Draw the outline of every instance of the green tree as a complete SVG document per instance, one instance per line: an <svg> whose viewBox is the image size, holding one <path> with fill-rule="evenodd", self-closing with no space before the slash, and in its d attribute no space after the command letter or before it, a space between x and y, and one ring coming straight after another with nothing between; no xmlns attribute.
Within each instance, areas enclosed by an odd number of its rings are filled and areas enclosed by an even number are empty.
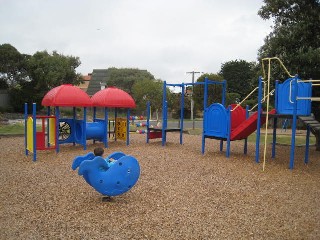
<svg viewBox="0 0 320 240"><path fill-rule="evenodd" d="M37 52L31 56L19 53L16 48L15 48L9 44L2 44L0 47L0 85L5 88L9 88L10 104L14 111L23 111L23 102L34 102L38 103L38 108L41 107L40 103L44 95L51 89L62 84L70 83L71 84L79 84L81 81L81 75L76 73L75 70L80 64L79 57L65 56L54 51L51 55L47 51Z"/></svg>
<svg viewBox="0 0 320 240"><path fill-rule="evenodd" d="M49 90L62 84L73 84L78 85L81 81L81 75L75 72L75 70L81 63L78 57L69 56L65 56L55 51L51 54L46 51L40 51L42 52L37 52L29 59L27 64L29 75L31 79L32 84L38 92L45 93Z"/></svg>
<svg viewBox="0 0 320 240"><path fill-rule="evenodd" d="M297 74L303 79L320 79L320 66L319 62L320 56L320 0L308 0L304 1L292 0L264 0L264 4L261 8L258 13L263 19L272 19L274 23L273 30L265 39L264 45L260 49L258 55L260 59L267 57L279 57L287 68L292 74ZM320 120L320 102L313 102L312 106L316 119ZM313 96L320 96L320 87L313 87ZM277 68L273 76L277 75L277 79L281 76L279 68ZM317 136L317 149L320 150L320 136Z"/></svg>
<svg viewBox="0 0 320 240"><path fill-rule="evenodd" d="M107 87L110 86L115 86L122 89L130 94L133 94L133 88L134 84L138 81L145 80L155 80L154 76L146 70L135 69L131 68L119 68L121 69L115 68L108 68L108 74L109 74L107 82Z"/></svg>
<svg viewBox="0 0 320 240"><path fill-rule="evenodd" d="M209 105L213 103L221 103L222 101L222 93L223 89L221 85L212 84L208 84L208 100L207 105ZM204 85L202 84L200 85L196 85L194 86L194 90L193 97L195 105L194 104L195 110L195 112L199 112L203 111L204 99ZM204 82L206 77L208 77L208 80L221 81L223 81L223 77L219 74L206 73L202 75L197 79L197 82Z"/></svg>
<svg viewBox="0 0 320 240"><path fill-rule="evenodd" d="M220 73L227 82L227 93L236 93L240 95L240 100L244 99L258 84L257 71L257 64L254 62L248 62L244 60L232 60L234 61L229 61L222 64L221 67Z"/></svg>
<svg viewBox="0 0 320 240"><path fill-rule="evenodd" d="M137 108L136 107L136 112L144 112L146 111L146 107L147 101L150 101L151 110L156 112L158 117L158 113L162 106L162 100L163 82L160 80L141 79L143 80L136 81L133 86L132 89L132 95L136 102Z"/></svg>
<svg viewBox="0 0 320 240"><path fill-rule="evenodd" d="M1 88L10 88L15 87L20 84L22 82L27 80L26 62L29 57L29 55L21 54L16 48L9 44L3 44L1 45L0 46L0 84Z"/></svg>

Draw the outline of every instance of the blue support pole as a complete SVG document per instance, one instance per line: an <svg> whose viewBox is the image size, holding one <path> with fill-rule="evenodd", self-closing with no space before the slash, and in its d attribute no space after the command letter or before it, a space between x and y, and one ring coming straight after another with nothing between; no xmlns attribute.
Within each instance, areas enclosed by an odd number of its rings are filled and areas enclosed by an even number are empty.
<svg viewBox="0 0 320 240"><path fill-rule="evenodd" d="M293 102L293 114L292 129L291 148L290 155L290 159L289 168L292 169L294 168L294 164L295 146L296 126L297 122L297 101L298 89L297 76L295 76L295 77L292 81L291 96L292 96L290 100L291 101Z"/></svg>
<svg viewBox="0 0 320 240"><path fill-rule="evenodd" d="M84 147L84 150L86 150L86 128L87 112L87 107L84 107L84 111L83 120L84 118L83 127L83 136L82 143Z"/></svg>
<svg viewBox="0 0 320 240"><path fill-rule="evenodd" d="M96 107L93 107L93 122L97 121L96 120L96 111L97 111ZM95 144L96 140L94 138L93 140L93 144ZM102 140L103 142L103 139Z"/></svg>
<svg viewBox="0 0 320 240"><path fill-rule="evenodd" d="M222 89L223 87L222 92L222 99L221 103L224 107L226 103L226 80L223 80L222 85ZM220 140L220 151L224 151L223 150L224 141L222 140Z"/></svg>
<svg viewBox="0 0 320 240"><path fill-rule="evenodd" d="M166 81L164 81L163 88L163 93L162 110L162 146L164 146L166 141L166 131L165 131L167 128L167 110L166 93Z"/></svg>
<svg viewBox="0 0 320 240"><path fill-rule="evenodd" d="M203 122L202 139L202 154L204 154L205 150L205 136L206 117L207 106L208 90L208 79L209 78L205 77L204 94L203 112Z"/></svg>
<svg viewBox="0 0 320 240"><path fill-rule="evenodd" d="M33 161L36 161L36 148L37 144L36 133L36 103L33 103L33 109L32 113L33 123L33 140L34 142L33 147Z"/></svg>
<svg viewBox="0 0 320 240"><path fill-rule="evenodd" d="M257 122L256 139L256 153L255 160L258 164L259 163L260 147L260 134L261 118L262 102L261 104L262 96L262 77L259 77L258 94L258 113Z"/></svg>
<svg viewBox="0 0 320 240"><path fill-rule="evenodd" d="M277 124L277 120L278 120L276 116L273 120L273 134L272 149L272 158L275 158L276 150L276 136Z"/></svg>
<svg viewBox="0 0 320 240"><path fill-rule="evenodd" d="M182 144L183 139L183 135L184 119L184 90L185 88L183 83L181 86L182 91L181 89L181 104L180 108L181 106L180 112L181 110L180 117L180 144Z"/></svg>
<svg viewBox="0 0 320 240"><path fill-rule="evenodd" d="M48 135L47 138L50 139L50 135L49 126L50 128L49 123L49 118L47 118L46 120L47 124L47 130L46 130ZM50 115L50 108L48 105L47 110L47 116L49 117ZM50 145L50 143L48 139L47 146L48 148Z"/></svg>
<svg viewBox="0 0 320 240"><path fill-rule="evenodd" d="M129 123L130 113L130 109L127 110L126 126L126 144L128 147L130 140L129 141L129 136L130 126L129 128L130 122Z"/></svg>
<svg viewBox="0 0 320 240"><path fill-rule="evenodd" d="M60 112L59 107L55 107L56 124L56 145L57 143L56 150L57 154L60 150L59 137L59 130L60 120L59 122L60 116ZM74 127L73 130L71 131L74 131Z"/></svg>
<svg viewBox="0 0 320 240"><path fill-rule="evenodd" d="M116 124L117 118L117 110L115 107L115 111L114 109L115 113L113 114L115 115L114 119L115 123L114 121L115 125L115 129L114 132L115 132L114 137L115 141L117 141L117 128Z"/></svg>
<svg viewBox="0 0 320 240"><path fill-rule="evenodd" d="M77 120L76 111L76 107L73 107L73 118L72 125L72 129L70 134L72 135L73 142L73 146L75 146L76 142L76 131L75 133L76 125L76 118Z"/></svg>
<svg viewBox="0 0 320 240"><path fill-rule="evenodd" d="M108 128L109 124L107 123L109 123L108 116L108 110L105 106L104 110L105 122L105 131L104 142L105 148L108 148ZM109 130L110 132L110 129Z"/></svg>
<svg viewBox="0 0 320 240"><path fill-rule="evenodd" d="M147 101L147 130L146 143L149 143L150 127L150 101Z"/></svg>
<svg viewBox="0 0 320 240"><path fill-rule="evenodd" d="M309 158L309 147L310 131L310 127L308 124L307 128L306 137L306 141L305 156L305 164L308 164Z"/></svg>
<svg viewBox="0 0 320 240"><path fill-rule="evenodd" d="M223 151L223 149L224 141L222 140L220 140L220 145L219 150L222 151Z"/></svg>
<svg viewBox="0 0 320 240"><path fill-rule="evenodd" d="M29 152L28 150L27 147L28 142L27 141L27 128L28 112L28 105L26 102L24 105L24 118L25 126L24 130L25 134L25 153L27 157Z"/></svg>
<svg viewBox="0 0 320 240"><path fill-rule="evenodd" d="M229 116L230 117L226 120L228 121L227 126L228 126L227 133L227 144L226 157L229 158L230 154L230 145L231 129L231 121L232 123L231 114L231 106L229 106L227 112L227 113Z"/></svg>

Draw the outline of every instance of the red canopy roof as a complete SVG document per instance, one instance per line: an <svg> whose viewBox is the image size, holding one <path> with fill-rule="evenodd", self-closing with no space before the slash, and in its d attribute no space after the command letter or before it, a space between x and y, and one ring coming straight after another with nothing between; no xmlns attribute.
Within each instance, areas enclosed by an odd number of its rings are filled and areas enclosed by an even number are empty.
<svg viewBox="0 0 320 240"><path fill-rule="evenodd" d="M133 98L126 92L122 90L115 87L110 87L99 91L99 92L95 93L91 98L93 107L94 106L104 107L121 108L135 108L136 104Z"/></svg>
<svg viewBox="0 0 320 240"><path fill-rule="evenodd" d="M42 100L42 105L45 106L54 106L73 107L85 107L92 106L91 100L88 94L79 88L74 86L70 84L66 84L62 85L52 89L46 94Z"/></svg>

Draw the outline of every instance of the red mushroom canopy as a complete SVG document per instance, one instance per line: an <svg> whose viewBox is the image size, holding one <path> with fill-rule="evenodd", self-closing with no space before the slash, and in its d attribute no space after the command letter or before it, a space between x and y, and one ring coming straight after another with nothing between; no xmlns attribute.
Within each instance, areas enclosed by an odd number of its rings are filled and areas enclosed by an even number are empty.
<svg viewBox="0 0 320 240"><path fill-rule="evenodd" d="M122 90L115 87L108 87L110 88L103 89L96 93L91 97L93 107L94 106L100 107L121 108L135 108L136 104L133 98L126 92Z"/></svg>
<svg viewBox="0 0 320 240"><path fill-rule="evenodd" d="M70 84L64 84L62 85L57 87L50 90L44 97L41 104L44 106L51 106L72 107L85 107L92 106L91 100L88 94L79 88L74 86Z"/></svg>

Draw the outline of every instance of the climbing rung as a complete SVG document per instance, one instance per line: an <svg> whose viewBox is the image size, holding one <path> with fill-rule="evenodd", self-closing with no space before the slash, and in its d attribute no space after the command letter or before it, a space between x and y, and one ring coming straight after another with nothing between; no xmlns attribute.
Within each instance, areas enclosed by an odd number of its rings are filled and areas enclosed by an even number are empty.
<svg viewBox="0 0 320 240"><path fill-rule="evenodd" d="M320 123L317 123L313 124L309 124L309 125L311 128L320 127Z"/></svg>
<svg viewBox="0 0 320 240"><path fill-rule="evenodd" d="M320 101L320 97L298 97L295 99L300 100L307 100L316 101Z"/></svg>
<svg viewBox="0 0 320 240"><path fill-rule="evenodd" d="M319 124L319 122L315 120L312 120L308 121L304 121L304 123L309 125L312 124Z"/></svg>
<svg viewBox="0 0 320 240"><path fill-rule="evenodd" d="M313 117L299 116L299 120L300 119L303 121L310 121L313 120L311 121L315 120Z"/></svg>

